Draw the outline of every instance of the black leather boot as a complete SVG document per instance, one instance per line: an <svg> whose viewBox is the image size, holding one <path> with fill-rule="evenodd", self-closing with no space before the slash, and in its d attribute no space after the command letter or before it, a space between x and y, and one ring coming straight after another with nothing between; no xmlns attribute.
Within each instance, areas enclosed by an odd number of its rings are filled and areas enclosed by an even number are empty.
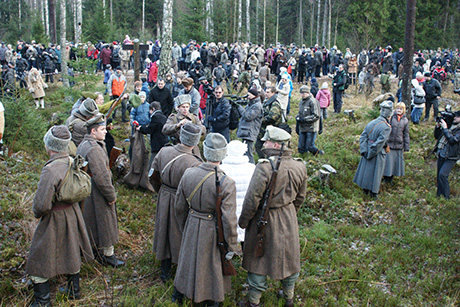
<svg viewBox="0 0 460 307"><path fill-rule="evenodd" d="M69 300L77 300L81 298L80 291L80 283L79 273L75 274L68 275L67 282L67 286L66 288L60 287L59 291L66 294Z"/></svg>
<svg viewBox="0 0 460 307"><path fill-rule="evenodd" d="M34 296L35 300L31 307L48 306L52 306L51 302L50 293L50 285L48 280L47 282L43 283L33 284L34 290Z"/></svg>
<svg viewBox="0 0 460 307"><path fill-rule="evenodd" d="M115 268L122 266L124 266L125 263L122 261L116 258L115 255L109 256L102 255L102 264L107 266L108 265L109 265Z"/></svg>

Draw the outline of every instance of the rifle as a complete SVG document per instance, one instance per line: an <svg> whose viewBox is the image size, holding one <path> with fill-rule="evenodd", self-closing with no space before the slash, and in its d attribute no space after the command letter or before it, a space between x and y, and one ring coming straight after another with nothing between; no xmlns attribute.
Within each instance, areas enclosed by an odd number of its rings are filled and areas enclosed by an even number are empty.
<svg viewBox="0 0 460 307"><path fill-rule="evenodd" d="M257 223L257 244L254 251L254 257L262 257L264 254L265 240L264 236L265 228L268 223L268 216L269 208L268 206L272 198L274 189L276 184L277 177L282 155L284 150L284 141L281 147L276 166L274 166L272 160L269 160L273 168L273 172L271 177L267 188L265 191L260 203L262 205L261 214Z"/></svg>
<svg viewBox="0 0 460 307"><path fill-rule="evenodd" d="M127 87L125 85L125 87L122 93L112 104L106 115L106 118L109 118L114 110L118 105L121 99L122 99Z"/></svg>
<svg viewBox="0 0 460 307"><path fill-rule="evenodd" d="M226 276L233 276L238 275L231 261L226 259L226 255L228 252L228 246L224 238L222 218L221 203L222 205L222 198L220 182L218 175L217 167L215 167L216 187L216 196L217 194L216 203L217 230L218 235L218 239L217 243L220 252L222 265L223 275Z"/></svg>

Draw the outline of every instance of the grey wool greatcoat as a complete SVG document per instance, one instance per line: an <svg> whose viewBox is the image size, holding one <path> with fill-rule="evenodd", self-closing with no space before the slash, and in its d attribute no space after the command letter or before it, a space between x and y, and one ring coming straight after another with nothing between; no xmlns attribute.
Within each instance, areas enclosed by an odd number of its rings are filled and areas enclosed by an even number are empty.
<svg viewBox="0 0 460 307"><path fill-rule="evenodd" d="M386 155L384 146L386 145L390 135L391 127L386 118L379 116L378 118L370 122L365 128L360 137L360 151L361 157L353 182L362 188L376 194L379 192L380 185L385 165L385 159Z"/></svg>
<svg viewBox="0 0 460 307"><path fill-rule="evenodd" d="M294 160L292 156L292 150L286 149L283 153L272 200L269 204L268 222L265 228L265 248L263 257L254 257L254 250L258 242L257 237L257 223L261 214L259 204L272 176L272 168L270 162L266 159L260 159L254 172L245 197L242 210L238 223L241 228L246 229L243 254L243 267L249 272L261 275L267 275L276 280L281 280L295 273L300 272L300 253L299 232L297 218L297 213L305 198L306 194L307 170L303 162ZM275 166L280 149L263 149L266 156L273 160Z"/></svg>
<svg viewBox="0 0 460 307"><path fill-rule="evenodd" d="M66 175L68 169L69 157L68 153L55 153L45 165L42 171L35 196L33 202L33 208L34 216L40 220L36 229L33 237L26 267L26 271L29 275L45 278L49 278L63 274L72 274L79 271L81 266L81 253L87 261L93 259L93 255L90 244L83 217L78 203L68 204L53 202L53 197L55 192Z"/></svg>
<svg viewBox="0 0 460 307"><path fill-rule="evenodd" d="M175 209L180 228L183 232L182 245L174 284L177 290L198 303L207 300L223 302L225 293L231 289L231 276L223 276L220 254L217 244L216 220L215 216L216 196L214 165L210 163L204 163L196 167L188 169L184 174L177 191ZM228 251L236 251L237 247L236 187L233 180L226 175L222 180L223 172L218 168L219 179L221 180L222 206L221 205L224 237L228 245ZM201 180L210 172L214 172L197 190L189 205L187 199Z"/></svg>
<svg viewBox="0 0 460 307"><path fill-rule="evenodd" d="M162 148L155 158L152 166L154 171L158 172L162 182L154 181L153 185L158 194L156 209L153 250L158 260L163 260L171 258L173 263L178 263L182 234L179 228L174 209L177 188L184 173L188 168L199 165L203 161L198 157L192 154L192 150L186 146L181 144L172 146L168 145Z"/></svg>
<svg viewBox="0 0 460 307"><path fill-rule="evenodd" d="M109 247L118 242L118 226L116 208L115 204L111 205L107 204L117 199L116 192L113 185L112 174L109 168L109 164L108 157L104 141L98 141L87 133L82 142L77 149L77 154L81 155L88 163L88 173L92 176L91 185L92 183L91 194L85 200L83 214L90 239L93 245L100 247Z"/></svg>

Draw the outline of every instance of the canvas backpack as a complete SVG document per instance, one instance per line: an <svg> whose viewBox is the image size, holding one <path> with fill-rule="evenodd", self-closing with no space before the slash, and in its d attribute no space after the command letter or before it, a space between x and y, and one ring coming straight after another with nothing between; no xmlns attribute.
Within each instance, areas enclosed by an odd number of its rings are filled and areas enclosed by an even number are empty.
<svg viewBox="0 0 460 307"><path fill-rule="evenodd" d="M119 51L121 50L117 47L118 48L114 48L112 52L112 60L116 62L119 62L120 60L120 56Z"/></svg>
<svg viewBox="0 0 460 307"><path fill-rule="evenodd" d="M235 103L231 103L231 107L230 118L229 128L230 130L234 130L238 127L241 115L238 109L238 105Z"/></svg>
<svg viewBox="0 0 460 307"><path fill-rule="evenodd" d="M53 198L53 202L58 202L71 203L71 204L82 201L91 194L91 178L86 172L81 169L85 166L85 161L83 157L78 155L73 159L69 156L69 163L68 170L65 177L58 188Z"/></svg>

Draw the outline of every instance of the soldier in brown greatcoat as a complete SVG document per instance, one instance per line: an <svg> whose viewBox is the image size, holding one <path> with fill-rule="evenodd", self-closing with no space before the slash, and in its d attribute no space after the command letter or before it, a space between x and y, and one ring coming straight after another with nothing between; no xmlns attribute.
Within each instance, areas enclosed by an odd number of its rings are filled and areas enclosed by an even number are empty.
<svg viewBox="0 0 460 307"><path fill-rule="evenodd" d="M200 127L191 123L187 123L181 127L180 138L180 144L172 146L166 146L162 148L155 158L153 164L152 184L158 195L156 210L153 250L156 254L156 258L161 261L161 273L160 277L164 283L171 277L171 263L178 263L179 252L182 235L177 222L174 210L174 205L176 197L176 191L183 174L189 168L201 164L202 161L200 157L193 155L192 150L200 141L201 133Z"/></svg>
<svg viewBox="0 0 460 307"><path fill-rule="evenodd" d="M86 98L82 103L77 111L66 120L66 125L71 133L72 135L72 140L77 148L81 142L87 132L85 124L88 120L99 113L98 107L95 101L90 98Z"/></svg>
<svg viewBox="0 0 460 307"><path fill-rule="evenodd" d="M267 290L266 275L273 279L282 281L284 294L286 299L286 306L293 306L294 287L300 271L300 259L299 232L297 220L297 213L305 198L306 192L307 171L303 162L297 161L291 157L292 149L286 148L282 155L272 199L269 203L268 223L265 227L265 247L263 256L255 257L254 252L258 242L257 235L257 224L261 214L259 204L267 187L273 172L270 160L261 159L257 165L246 194L241 215L239 219L239 227L246 229L242 266L248 271L249 299L246 306L259 306L262 292ZM275 166L279 155L282 142L288 143L291 136L279 127L268 126L265 135L261 140L265 141L263 150L266 156L273 160Z"/></svg>
<svg viewBox="0 0 460 307"><path fill-rule="evenodd" d="M163 134L172 138L174 144L180 141L179 137L180 133L180 128L188 122L191 122L199 126L204 136L206 133L206 128L201 122L197 115L189 112L191 103L191 99L190 95L180 95L174 99L174 106L177 112L170 115L167 120L163 127L162 132ZM201 157L199 149L196 145L193 151L193 153Z"/></svg>
<svg viewBox="0 0 460 307"><path fill-rule="evenodd" d="M109 163L104 140L107 132L105 119L103 115L99 114L86 122L87 132L82 142L77 149L77 154L81 155L88 163L88 171L92 177L91 184L92 182L91 194L86 198L83 213L90 239L96 254L96 259L104 265L109 265L116 267L124 265L123 261L119 260L115 257L113 245L118 242L118 226L116 208L115 202L117 197L115 189L113 185L112 174L109 168Z"/></svg>
<svg viewBox="0 0 460 307"><path fill-rule="evenodd" d="M217 242L216 220L215 216L216 206L216 196L215 167L217 167L221 185L222 203L221 207L224 238L228 245L228 252L225 256L228 260L232 258L237 247L236 189L234 181L223 173L218 166L226 155L227 143L224 137L218 133L209 133L203 145L204 155L208 162L202 164L196 167L187 169L180 182L176 196L175 212L180 228L183 232L179 261L174 284L178 292L182 293L197 303L205 301L205 306L216 306L224 300L224 295L231 287L231 276L223 276L221 257ZM173 296L173 301L181 301L181 297Z"/></svg>
<svg viewBox="0 0 460 307"><path fill-rule="evenodd" d="M66 175L70 160L66 150L71 137L68 129L64 126L53 126L47 133L44 138L45 147L50 159L44 166L33 202L33 208L34 216L40 220L33 237L27 262L26 271L31 277L34 287L35 301L32 306L51 306L50 293L50 285L48 279L58 275L69 274L67 293L71 299L80 297L79 274L81 263L81 251L86 260L93 259L90 243L81 211L77 202L72 204L53 201L54 195Z"/></svg>

